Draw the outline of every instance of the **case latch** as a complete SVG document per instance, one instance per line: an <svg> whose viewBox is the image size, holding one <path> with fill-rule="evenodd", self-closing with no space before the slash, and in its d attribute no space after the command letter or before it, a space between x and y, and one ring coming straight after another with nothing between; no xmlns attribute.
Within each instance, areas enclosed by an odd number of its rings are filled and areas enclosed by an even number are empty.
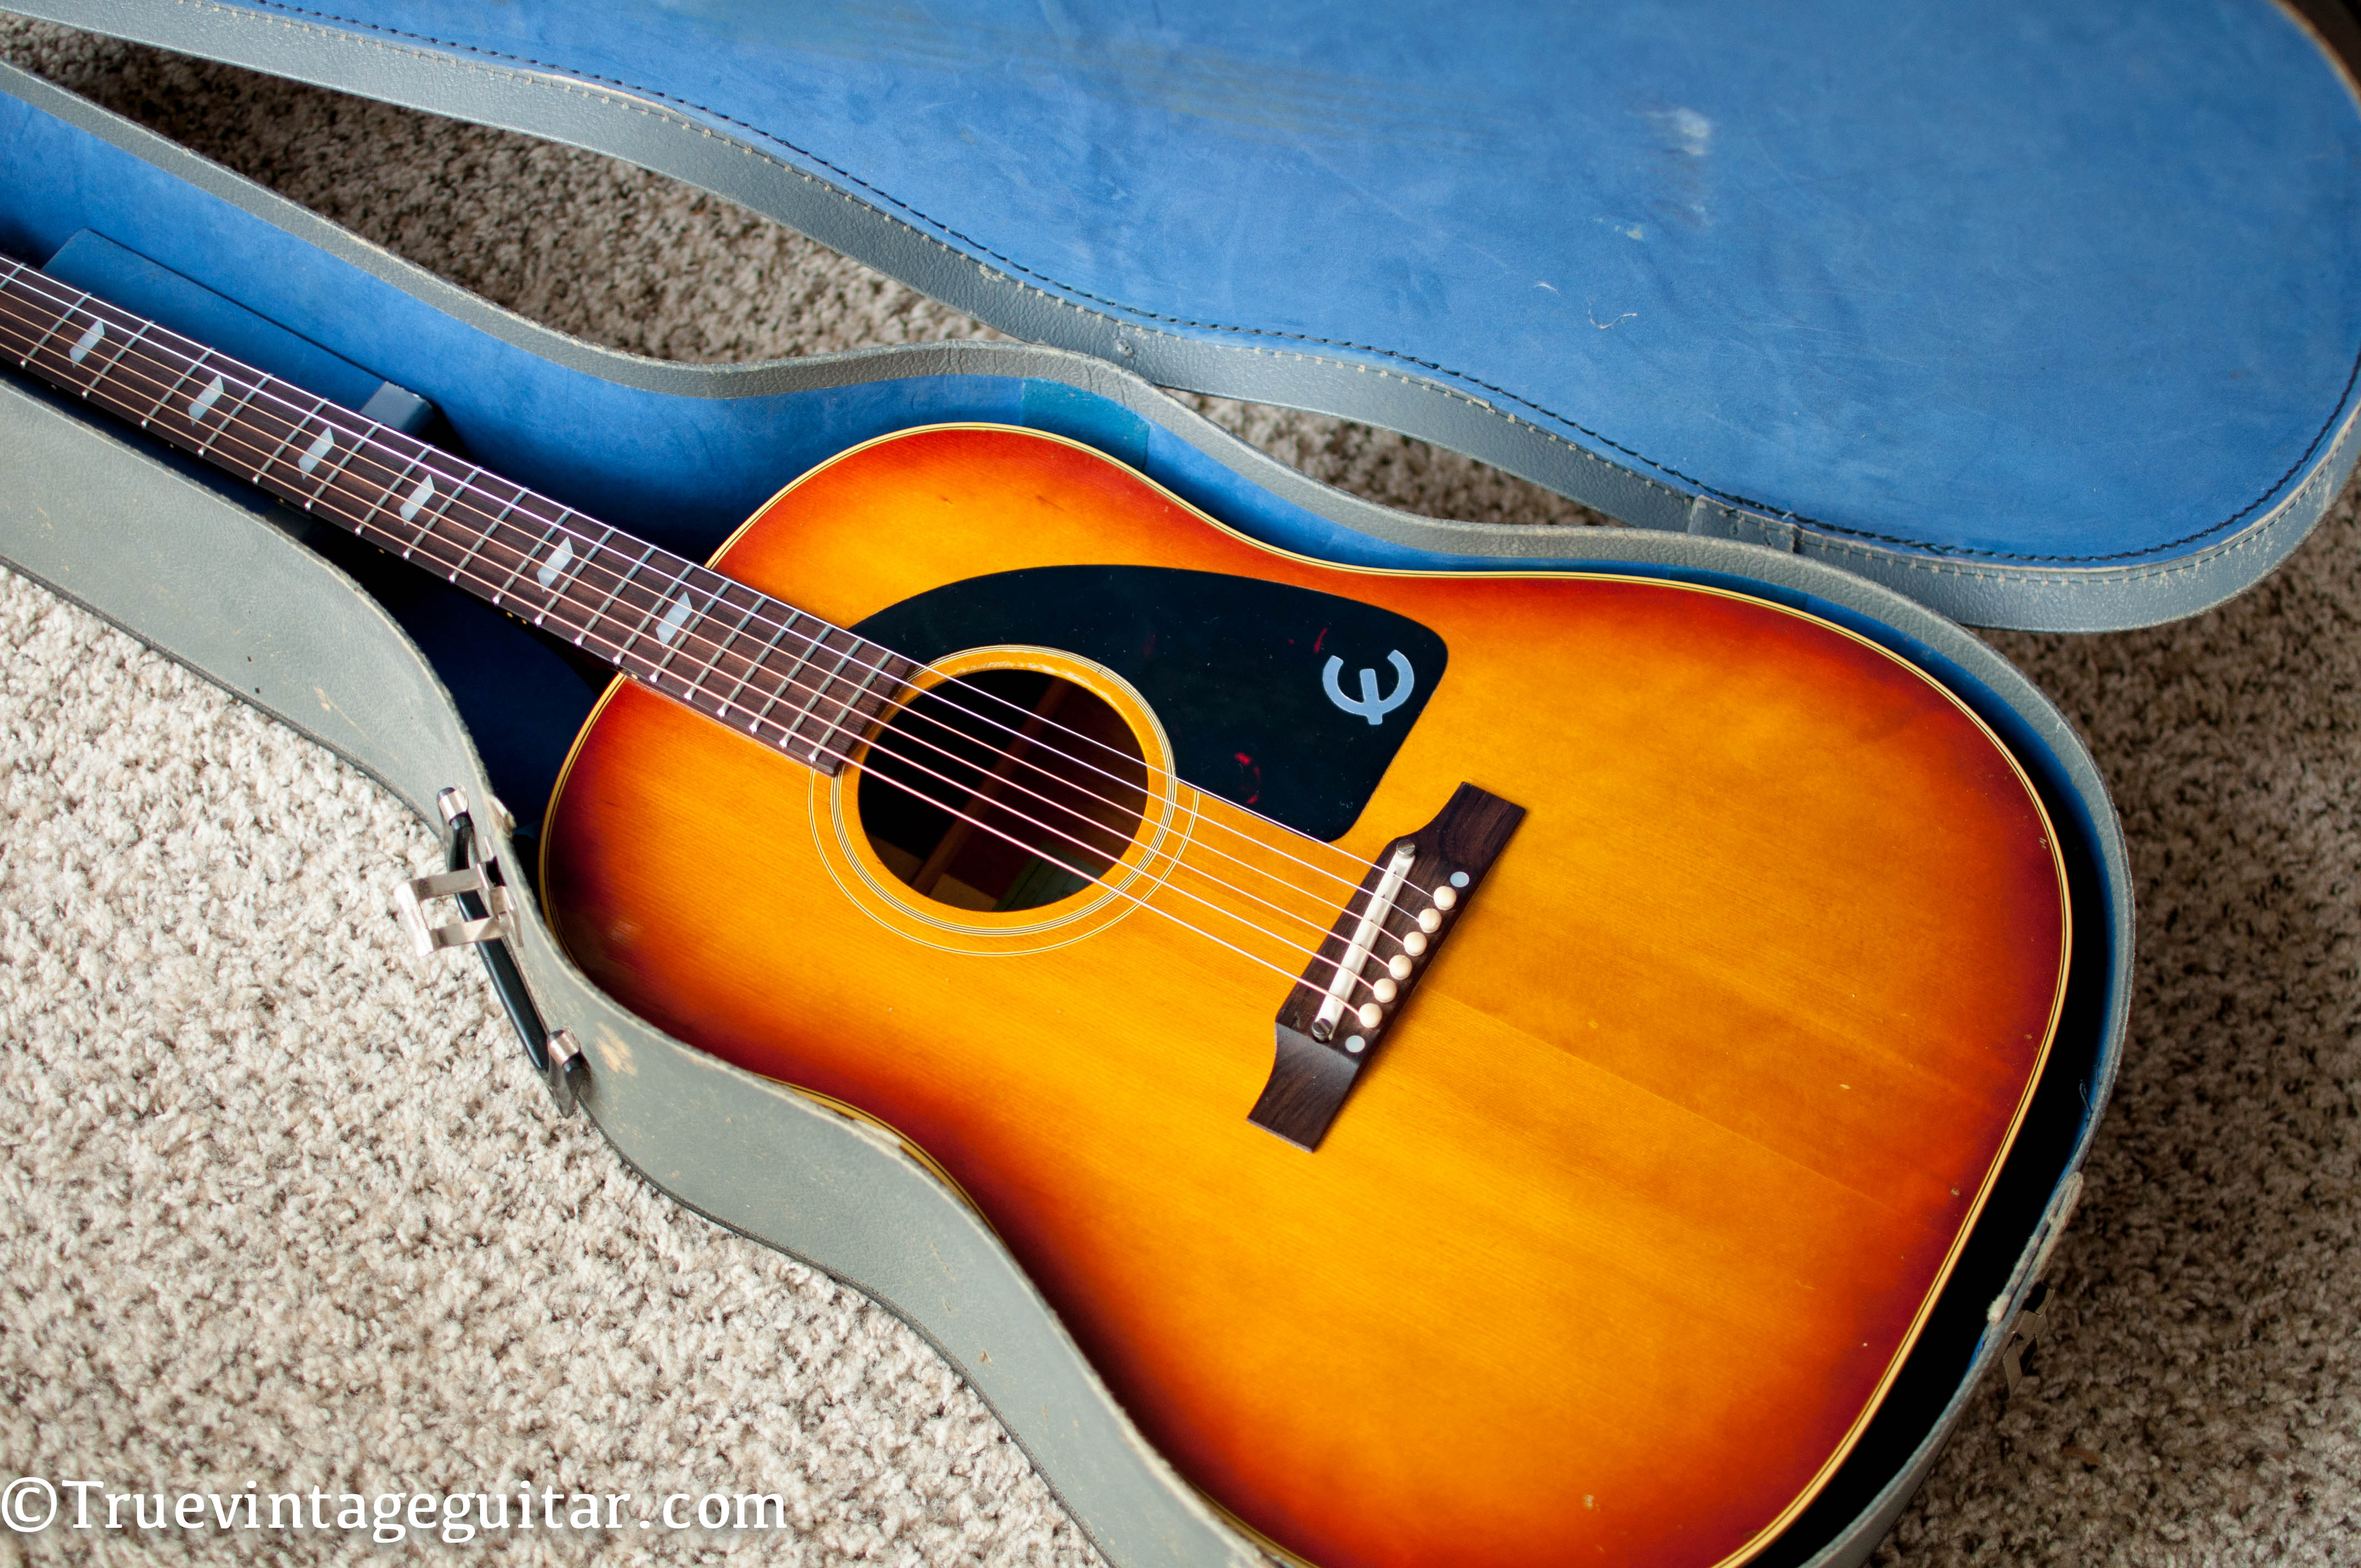
<svg viewBox="0 0 2361 1568"><path fill-rule="evenodd" d="M397 915L420 957L430 957L439 950L505 938L512 935L513 903L505 885L497 879L495 861L489 861L406 881L398 884L393 896ZM431 901L443 898L460 899L469 896L478 899L488 913L479 918L463 918L440 925L433 924L424 905Z"/></svg>
<svg viewBox="0 0 2361 1568"><path fill-rule="evenodd" d="M450 855L445 871L400 883L393 893L396 913L420 957L431 957L439 950L514 938L514 902L506 886L496 856L484 852L474 839L468 805L461 791L452 786L438 793L435 803L450 834ZM424 905L443 897L457 901L463 918L443 925L434 926Z"/></svg>
<svg viewBox="0 0 2361 1568"><path fill-rule="evenodd" d="M589 1085L589 1061L566 1030L548 1031L508 948L517 935L518 904L503 879L497 858L481 850L465 796L457 788L446 788L437 795L437 806L449 830L445 872L397 883L393 898L397 914L422 958L453 948L475 946L484 960L496 992L518 1033L529 1060L551 1093L562 1114L572 1114ZM441 926L433 925L424 906L444 897L456 901L461 918ZM496 799L489 803L503 833L513 829L513 822Z"/></svg>
<svg viewBox="0 0 2361 1568"><path fill-rule="evenodd" d="M2078 1170L2067 1176L2052 1201L2039 1242L2021 1262L2009 1285L1991 1305L1987 1317L1995 1327L2006 1322L2009 1334L1998 1356L2009 1395L2034 1375L2026 1370L2026 1354L2037 1346L2054 1320L2053 1292L2043 1275L2085 1190L2083 1176ZM2029 1280L2013 1319L2007 1310L2023 1280Z"/></svg>
<svg viewBox="0 0 2361 1568"><path fill-rule="evenodd" d="M2013 1322L2010 1337L2000 1356L2006 1393L2014 1395L2030 1375L2026 1368L2026 1355L2040 1343L2050 1321L2044 1311L2049 1305L2050 1288L2046 1280L2036 1282Z"/></svg>

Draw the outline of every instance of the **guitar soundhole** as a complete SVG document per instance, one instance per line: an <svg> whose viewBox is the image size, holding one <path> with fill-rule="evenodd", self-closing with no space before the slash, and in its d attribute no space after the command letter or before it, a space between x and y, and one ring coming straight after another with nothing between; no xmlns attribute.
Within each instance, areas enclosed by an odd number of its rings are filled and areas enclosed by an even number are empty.
<svg viewBox="0 0 2361 1568"><path fill-rule="evenodd" d="M1137 832L1146 806L1147 766L1132 729L1113 707L1081 685L1032 670L983 671L938 686L916 698L874 739L859 781L857 802L862 829L882 862L916 894L965 911L1018 911L1054 903L1089 886L1115 862Z"/></svg>

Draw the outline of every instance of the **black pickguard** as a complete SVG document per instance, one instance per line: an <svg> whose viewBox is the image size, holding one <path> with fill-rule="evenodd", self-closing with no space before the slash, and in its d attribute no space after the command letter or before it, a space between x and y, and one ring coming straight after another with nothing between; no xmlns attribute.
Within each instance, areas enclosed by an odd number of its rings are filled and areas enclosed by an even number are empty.
<svg viewBox="0 0 2361 1568"><path fill-rule="evenodd" d="M1448 651L1439 635L1407 617L1333 595L1251 578L1159 567L1080 565L1034 568L967 579L913 596L851 629L921 663L983 645L1012 643L1059 649L1106 666L1131 683L1157 712L1174 747L1178 772L1188 782L1318 839L1335 839L1356 820L1444 674ZM1331 657L1343 661L1337 682L1348 703L1362 701L1361 670L1371 669L1381 706L1400 685L1395 652L1411 666L1411 690L1376 722L1336 706L1322 676Z"/></svg>

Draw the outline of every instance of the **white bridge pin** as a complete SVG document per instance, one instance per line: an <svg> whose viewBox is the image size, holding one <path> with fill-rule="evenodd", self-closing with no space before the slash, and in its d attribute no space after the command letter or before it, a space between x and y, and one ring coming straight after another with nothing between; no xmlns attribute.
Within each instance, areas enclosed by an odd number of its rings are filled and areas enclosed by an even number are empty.
<svg viewBox="0 0 2361 1568"><path fill-rule="evenodd" d="M1361 1004L1355 1014L1365 1029L1375 1030L1383 1021L1383 1009L1375 1002Z"/></svg>
<svg viewBox="0 0 2361 1568"><path fill-rule="evenodd" d="M1393 979L1381 977L1373 982L1371 992L1376 1002L1382 1004L1389 1004L1395 1001L1399 993L1398 986Z"/></svg>
<svg viewBox="0 0 2361 1568"><path fill-rule="evenodd" d="M1411 958L1398 953L1388 960L1387 968L1389 974L1396 981L1408 980L1413 967Z"/></svg>
<svg viewBox="0 0 2361 1568"><path fill-rule="evenodd" d="M1433 907L1420 912L1417 917L1417 924L1421 932L1431 934L1438 930L1441 924L1441 915Z"/></svg>
<svg viewBox="0 0 2361 1568"><path fill-rule="evenodd" d="M1435 889L1432 896L1434 907L1441 910L1447 911L1455 907L1458 897L1456 891L1448 885Z"/></svg>

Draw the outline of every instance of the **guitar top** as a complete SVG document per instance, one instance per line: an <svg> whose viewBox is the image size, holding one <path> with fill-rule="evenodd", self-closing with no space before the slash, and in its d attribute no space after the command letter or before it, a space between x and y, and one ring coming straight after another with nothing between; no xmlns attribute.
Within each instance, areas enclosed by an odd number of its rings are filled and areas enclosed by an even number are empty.
<svg viewBox="0 0 2361 1568"><path fill-rule="evenodd" d="M1741 1562L1826 1480L1905 1354L2004 1155L2047 1050L2066 970L2067 906L2057 850L2038 800L2012 760L1954 698L1885 651L1808 616L1703 588L1612 578L1413 576L1343 572L1253 546L1093 452L1000 429L922 431L856 450L780 497L714 565L948 673L1030 669L1140 741L1121 840L1136 905L1097 885L1039 907L916 893L938 845L855 784L782 769L774 758L676 705L620 684L572 761L547 830L548 907L569 949L601 983L685 1038L879 1118L961 1183L1040 1286L1150 1440L1208 1495L1268 1541L1321 1568L1440 1562ZM1395 850L1449 825L1454 803L1502 802L1510 820L1440 858L1478 873L1441 918L1322 1136L1290 1142L1250 1118L1300 1052L1346 1059L1352 1038L1309 1040L1329 971ZM874 766L933 769L949 809L992 820L989 769L962 768L889 725ZM643 853L648 824L662 823L667 861L728 869L691 886L663 877ZM1395 894L1399 959L1427 899Z"/></svg>
<svg viewBox="0 0 2361 1568"><path fill-rule="evenodd" d="M1949 1276L2041 1073L2067 975L2069 913L2059 853L2039 799L2005 749L1945 687L1883 648L1814 617L1729 592L1630 577L1356 573L1269 551L1228 532L1115 462L1071 443L991 426L924 429L858 448L783 490L707 567L678 560L20 268L0 268L0 345L21 365L608 659L622 674L577 742L544 832L544 905L575 961L625 1003L685 1040L889 1126L989 1219L1149 1442L1242 1529L1318 1566L1609 1562L1701 1567L1744 1562L1795 1517L1861 1435Z"/></svg>

